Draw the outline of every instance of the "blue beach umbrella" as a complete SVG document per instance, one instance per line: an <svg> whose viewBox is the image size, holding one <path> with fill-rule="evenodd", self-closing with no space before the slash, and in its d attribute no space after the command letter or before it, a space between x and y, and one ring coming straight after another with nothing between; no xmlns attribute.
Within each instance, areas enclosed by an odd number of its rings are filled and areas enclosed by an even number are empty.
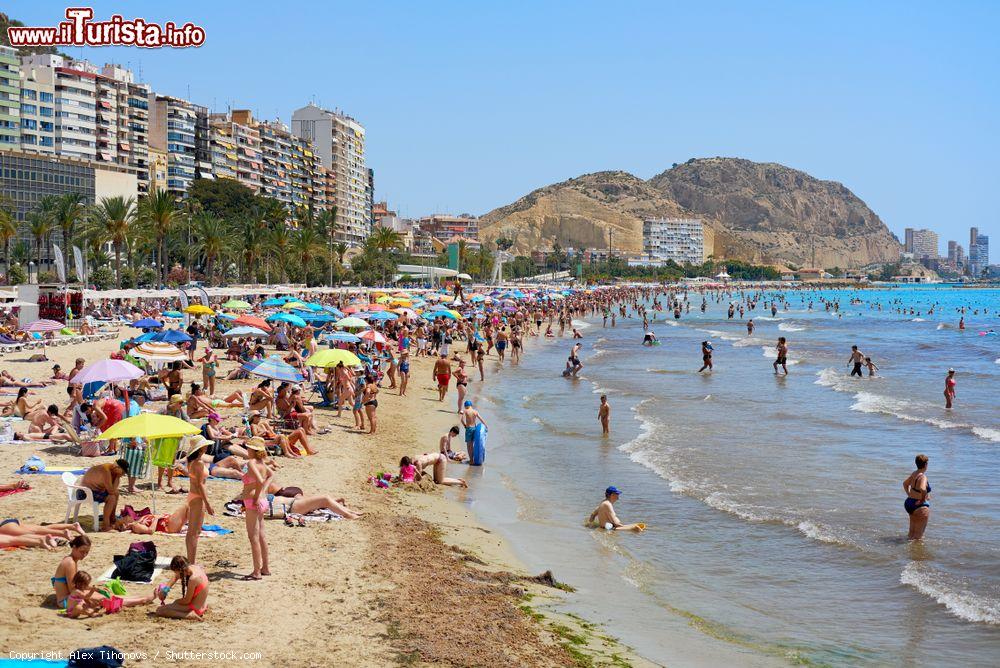
<svg viewBox="0 0 1000 668"><path fill-rule="evenodd" d="M133 327L145 329L159 328L163 328L163 322L150 318L143 318L132 323L131 326Z"/></svg>
<svg viewBox="0 0 1000 668"><path fill-rule="evenodd" d="M133 339L133 342L140 343L152 340L157 334L157 332L148 332L138 336Z"/></svg>
<svg viewBox="0 0 1000 668"><path fill-rule="evenodd" d="M367 319L370 321L374 320L377 321L385 321L394 320L398 319L398 315L394 313L383 311L371 314Z"/></svg>
<svg viewBox="0 0 1000 668"><path fill-rule="evenodd" d="M268 322L279 322L283 321L298 327L306 327L306 322L301 317L288 313L278 313L273 315L272 315L265 319Z"/></svg>
<svg viewBox="0 0 1000 668"><path fill-rule="evenodd" d="M336 308L332 306L325 305L321 308L325 311L340 318L344 317L343 312Z"/></svg>
<svg viewBox="0 0 1000 668"><path fill-rule="evenodd" d="M178 319L183 318L183 314L177 311L165 311L163 314L164 317L173 318Z"/></svg>
<svg viewBox="0 0 1000 668"><path fill-rule="evenodd" d="M248 362L241 367L249 373L262 377L280 381L296 383L302 381L304 377L299 370L284 362L278 356L272 356L258 362Z"/></svg>
<svg viewBox="0 0 1000 668"><path fill-rule="evenodd" d="M176 329L170 329L156 333L150 340L171 343L184 343L191 342L192 338L184 332Z"/></svg>
<svg viewBox="0 0 1000 668"><path fill-rule="evenodd" d="M269 334L258 328L249 326L238 326L227 331L224 336L228 338L249 337L267 338Z"/></svg>
<svg viewBox="0 0 1000 668"><path fill-rule="evenodd" d="M421 316L426 320L433 320L439 317L444 317L452 320L456 320L458 319L454 314L447 311L437 311L430 313L426 313Z"/></svg>
<svg viewBox="0 0 1000 668"><path fill-rule="evenodd" d="M319 339L324 342L328 341L348 343L357 343L361 341L360 337L347 332L338 331L333 333L326 332L320 335Z"/></svg>

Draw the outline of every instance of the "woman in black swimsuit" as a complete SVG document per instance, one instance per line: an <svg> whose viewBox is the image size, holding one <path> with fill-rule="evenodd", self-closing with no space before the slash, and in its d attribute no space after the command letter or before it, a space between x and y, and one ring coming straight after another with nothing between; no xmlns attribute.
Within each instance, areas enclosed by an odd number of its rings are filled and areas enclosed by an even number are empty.
<svg viewBox="0 0 1000 668"><path fill-rule="evenodd" d="M369 434L376 434L377 424L376 410L378 406L377 393L378 395L378 387L374 377L369 376L363 391L363 406L369 422Z"/></svg>
<svg viewBox="0 0 1000 668"><path fill-rule="evenodd" d="M923 454L918 454L915 459L916 470L904 481L903 487L907 497L904 502L904 507L909 515L909 525L908 540L921 540L928 524L930 512L930 505L928 501L931 489L926 473L929 458Z"/></svg>
<svg viewBox="0 0 1000 668"><path fill-rule="evenodd" d="M466 363L464 359L459 361L458 368L454 371L454 375L456 382L458 413L461 413L467 390L468 380L468 374L466 370Z"/></svg>

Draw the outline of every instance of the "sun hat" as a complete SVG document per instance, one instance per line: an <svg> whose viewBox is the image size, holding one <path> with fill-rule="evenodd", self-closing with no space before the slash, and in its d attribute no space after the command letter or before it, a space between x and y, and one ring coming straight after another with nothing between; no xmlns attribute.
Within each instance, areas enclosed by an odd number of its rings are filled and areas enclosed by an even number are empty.
<svg viewBox="0 0 1000 668"><path fill-rule="evenodd" d="M197 433L196 435L191 436L188 442L188 453L190 454L214 444L214 442Z"/></svg>
<svg viewBox="0 0 1000 668"><path fill-rule="evenodd" d="M262 437L256 436L249 439L245 442L244 447L250 450L261 451L261 452L266 451L266 445L265 441Z"/></svg>
<svg viewBox="0 0 1000 668"><path fill-rule="evenodd" d="M213 421L217 422L221 421L221 417L218 413L214 412L210 412L207 417L209 421Z"/></svg>

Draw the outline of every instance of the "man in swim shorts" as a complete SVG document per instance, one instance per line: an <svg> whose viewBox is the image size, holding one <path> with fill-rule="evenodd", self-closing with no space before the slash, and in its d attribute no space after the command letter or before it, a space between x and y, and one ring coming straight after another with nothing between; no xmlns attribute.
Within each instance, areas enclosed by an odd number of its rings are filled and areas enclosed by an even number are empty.
<svg viewBox="0 0 1000 668"><path fill-rule="evenodd" d="M621 523L616 514L613 505L620 498L621 492L614 486L609 486L605 492L605 498L597 508L593 511L588 519L588 524L594 524L596 521L597 526L610 530L642 532L646 526L642 524L633 524L625 525Z"/></svg>
<svg viewBox="0 0 1000 668"><path fill-rule="evenodd" d="M119 482L122 476L129 472L129 464L123 459L119 459L114 462L92 466L85 473L78 481L78 485L92 490L93 499L99 503L104 503L104 512L99 531L110 531L113 527L113 521L116 516L116 511L119 494ZM82 501L85 497L83 490L76 490L76 498Z"/></svg>
<svg viewBox="0 0 1000 668"><path fill-rule="evenodd" d="M464 407L460 415L460 421L465 430L465 438L468 454L468 459L472 459L473 444L477 423L481 423L485 427L487 426L480 414L472 406L472 402L467 400L464 404Z"/></svg>
<svg viewBox="0 0 1000 668"><path fill-rule="evenodd" d="M451 366L446 353L442 353L436 362L433 368L433 376L437 381L439 396L439 401L443 401L447 393L452 371Z"/></svg>
<svg viewBox="0 0 1000 668"><path fill-rule="evenodd" d="M853 345L851 355L849 359L849 364L853 364L853 368L849 376L854 376L863 377L862 370L865 356L862 352L860 352L857 345Z"/></svg>

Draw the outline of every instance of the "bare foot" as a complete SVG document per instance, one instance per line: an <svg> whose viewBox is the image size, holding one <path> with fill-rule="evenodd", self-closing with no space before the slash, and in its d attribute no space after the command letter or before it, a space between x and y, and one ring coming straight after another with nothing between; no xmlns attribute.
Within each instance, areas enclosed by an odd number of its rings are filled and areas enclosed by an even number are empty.
<svg viewBox="0 0 1000 668"><path fill-rule="evenodd" d="M85 535L85 531L79 523L78 522L74 524L73 530L77 532L81 535Z"/></svg>

